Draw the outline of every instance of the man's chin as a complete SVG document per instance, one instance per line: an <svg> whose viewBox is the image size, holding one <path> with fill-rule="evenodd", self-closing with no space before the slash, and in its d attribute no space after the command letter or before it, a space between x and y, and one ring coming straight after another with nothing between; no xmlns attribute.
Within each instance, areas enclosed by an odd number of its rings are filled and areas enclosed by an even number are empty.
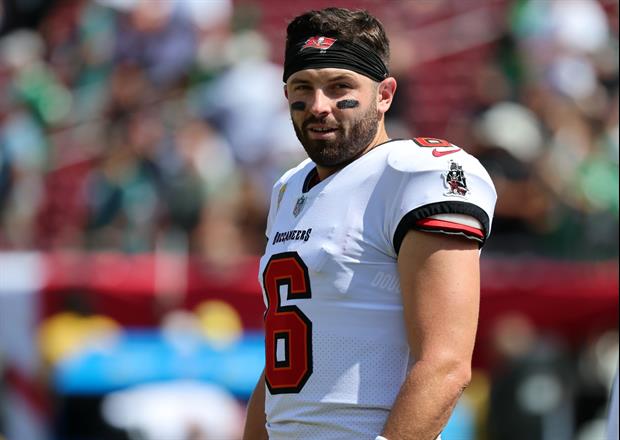
<svg viewBox="0 0 620 440"><path fill-rule="evenodd" d="M310 159L317 165L321 167L328 168L340 168L346 165L352 161L357 156L347 157L338 156L338 157L322 155L309 155Z"/></svg>

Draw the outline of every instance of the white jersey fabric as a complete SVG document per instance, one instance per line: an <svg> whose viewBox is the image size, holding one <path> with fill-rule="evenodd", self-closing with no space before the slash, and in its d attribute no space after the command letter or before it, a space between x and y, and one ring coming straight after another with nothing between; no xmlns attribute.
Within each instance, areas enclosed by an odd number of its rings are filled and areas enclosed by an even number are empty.
<svg viewBox="0 0 620 440"><path fill-rule="evenodd" d="M412 363L407 342L396 262L399 248L405 233L412 228L434 232L462 235L483 242L489 235L496 194L489 175L475 158L454 145L435 139L392 140L378 146L334 174L311 187L309 183L316 171L314 163L308 159L287 173L274 185L267 227L268 244L261 260L259 276L267 309L265 316L266 346L266 413L269 438L276 440L374 439L381 431L400 387Z"/></svg>

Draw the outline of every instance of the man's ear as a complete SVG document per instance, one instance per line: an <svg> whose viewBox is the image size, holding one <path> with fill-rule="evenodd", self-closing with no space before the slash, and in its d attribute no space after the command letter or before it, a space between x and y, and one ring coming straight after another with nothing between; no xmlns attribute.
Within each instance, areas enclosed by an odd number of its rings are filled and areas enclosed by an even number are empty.
<svg viewBox="0 0 620 440"><path fill-rule="evenodd" d="M382 113L386 113L389 109L393 100L397 85L395 78L389 77L379 83L377 90L377 107L378 111Z"/></svg>
<svg viewBox="0 0 620 440"><path fill-rule="evenodd" d="M288 85L284 84L283 87L285 98L288 99L288 95L287 86Z"/></svg>

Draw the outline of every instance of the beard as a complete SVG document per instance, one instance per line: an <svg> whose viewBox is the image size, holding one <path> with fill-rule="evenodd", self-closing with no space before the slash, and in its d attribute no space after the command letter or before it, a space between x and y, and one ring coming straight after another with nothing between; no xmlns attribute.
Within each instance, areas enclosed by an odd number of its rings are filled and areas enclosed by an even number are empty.
<svg viewBox="0 0 620 440"><path fill-rule="evenodd" d="M315 123L319 123L323 120L312 116L305 120L300 128L293 122L294 129L298 138L309 157L315 164L328 168L341 167L351 162L361 155L375 137L378 130L378 125L380 118L374 101L359 119L354 120L348 130L340 126L336 132L336 139L332 140L311 139L307 135L307 125Z"/></svg>

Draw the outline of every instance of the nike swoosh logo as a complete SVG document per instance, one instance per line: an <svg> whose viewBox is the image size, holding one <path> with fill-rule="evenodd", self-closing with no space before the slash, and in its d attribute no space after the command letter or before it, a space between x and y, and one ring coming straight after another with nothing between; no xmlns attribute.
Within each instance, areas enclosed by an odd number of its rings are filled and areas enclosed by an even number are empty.
<svg viewBox="0 0 620 440"><path fill-rule="evenodd" d="M457 148L457 149L445 151L441 151L436 149L433 149L432 154L435 157L440 157L460 151L460 148Z"/></svg>

